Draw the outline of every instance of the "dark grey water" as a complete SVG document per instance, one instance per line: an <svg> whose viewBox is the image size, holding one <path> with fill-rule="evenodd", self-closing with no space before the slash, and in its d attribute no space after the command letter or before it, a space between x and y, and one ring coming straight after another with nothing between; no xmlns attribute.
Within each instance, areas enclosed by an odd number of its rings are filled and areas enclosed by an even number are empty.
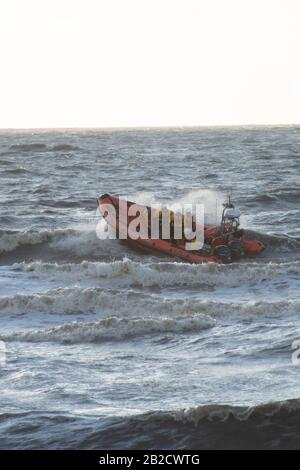
<svg viewBox="0 0 300 470"><path fill-rule="evenodd" d="M300 206L300 127L276 128L220 128L108 131L0 132L0 341L0 387L1 393L0 448L125 448L300 447L299 427L300 367L292 363L292 343L300 338ZM259 238L268 246L262 257L226 266L186 264L167 258L144 254L114 240L99 240L96 235L96 197L105 192L126 196L144 203L162 202L168 206L179 200L204 202L212 218L216 216L226 195L232 189L235 202L242 212L242 225L249 230L249 236Z"/></svg>

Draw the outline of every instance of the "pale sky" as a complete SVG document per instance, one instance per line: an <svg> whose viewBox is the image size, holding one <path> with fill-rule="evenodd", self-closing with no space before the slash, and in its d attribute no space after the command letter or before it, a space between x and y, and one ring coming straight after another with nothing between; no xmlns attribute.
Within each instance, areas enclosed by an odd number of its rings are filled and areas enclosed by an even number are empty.
<svg viewBox="0 0 300 470"><path fill-rule="evenodd" d="M0 128L161 126L255 124L279 124L300 123L300 0L0 0Z"/></svg>

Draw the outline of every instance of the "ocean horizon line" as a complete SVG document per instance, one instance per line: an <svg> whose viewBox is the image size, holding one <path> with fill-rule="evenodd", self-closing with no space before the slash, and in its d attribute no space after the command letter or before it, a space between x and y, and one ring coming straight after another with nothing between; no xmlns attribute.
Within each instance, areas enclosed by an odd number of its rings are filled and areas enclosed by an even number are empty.
<svg viewBox="0 0 300 470"><path fill-rule="evenodd" d="M287 123L265 124L258 124L255 123L251 124L218 124L184 125L171 125L153 126L155 125L143 126L82 126L50 127L0 127L0 132L21 132L44 131L53 131L57 132L72 131L80 132L81 131L115 131L138 130L166 130L189 129L197 129L220 128L218 129L227 128L288 128L300 126L300 123Z"/></svg>

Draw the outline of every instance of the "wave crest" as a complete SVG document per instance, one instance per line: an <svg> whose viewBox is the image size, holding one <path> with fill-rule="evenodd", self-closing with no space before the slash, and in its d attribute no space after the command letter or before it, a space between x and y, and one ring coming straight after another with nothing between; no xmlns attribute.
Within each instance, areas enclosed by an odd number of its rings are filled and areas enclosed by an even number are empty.
<svg viewBox="0 0 300 470"><path fill-rule="evenodd" d="M32 272L42 275L54 275L71 276L77 280L84 278L102 279L108 282L112 281L119 286L144 287L200 286L219 287L236 287L248 283L258 283L272 280L280 277L293 276L297 278L300 274L300 260L286 263L249 263L222 265L211 263L199 265L176 262L139 263L126 258L110 262L103 262L83 261L79 263L66 263L62 264L54 263L44 263L40 261L25 263L14 263L13 269L25 272Z"/></svg>
<svg viewBox="0 0 300 470"><path fill-rule="evenodd" d="M215 318L236 316L249 319L258 315L275 317L282 314L300 314L300 300L292 299L270 301L264 300L255 300L240 302L231 301L223 302L190 298L172 298L131 290L121 290L113 289L73 287L53 289L42 293L32 294L18 294L14 296L0 297L0 312L19 314L39 312L51 314L64 314L97 313L108 316L117 313L129 316L139 315L142 311L146 314L165 315L188 315L198 313L209 315Z"/></svg>
<svg viewBox="0 0 300 470"><path fill-rule="evenodd" d="M71 344L82 343L101 342L107 340L120 340L154 334L181 333L192 331L200 331L204 329L212 327L215 323L213 319L207 316L199 314L199 315L182 316L153 318L147 317L120 318L116 316L92 322L76 322L68 323L49 329L14 333L9 335L0 336L1 340L8 341L43 342L57 342Z"/></svg>

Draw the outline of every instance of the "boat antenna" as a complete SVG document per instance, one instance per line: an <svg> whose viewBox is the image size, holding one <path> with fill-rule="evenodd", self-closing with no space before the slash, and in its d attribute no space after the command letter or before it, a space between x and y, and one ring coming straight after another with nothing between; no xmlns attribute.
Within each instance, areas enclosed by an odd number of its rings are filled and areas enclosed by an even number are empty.
<svg viewBox="0 0 300 470"><path fill-rule="evenodd" d="M228 197L228 203L230 207L232 204L232 196L233 190L232 192L232 187L230 187L230 191Z"/></svg>

